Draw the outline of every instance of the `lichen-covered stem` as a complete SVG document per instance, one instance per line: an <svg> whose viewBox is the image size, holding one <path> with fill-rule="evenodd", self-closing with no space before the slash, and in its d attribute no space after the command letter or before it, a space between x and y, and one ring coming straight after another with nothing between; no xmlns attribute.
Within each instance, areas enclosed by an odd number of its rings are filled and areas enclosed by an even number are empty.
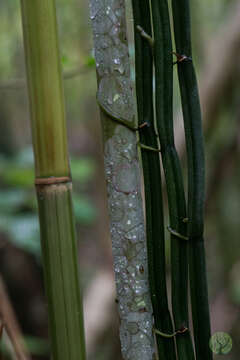
<svg viewBox="0 0 240 360"><path fill-rule="evenodd" d="M58 47L55 0L21 0L26 65L29 95L31 108L32 135L34 148L35 160L36 186L38 201L42 251L45 284L48 306L49 323L51 346L51 359L56 360L85 360L85 351L82 304L79 286L79 282L76 239L71 195L72 191L68 158L66 129L61 71Z"/></svg>
<svg viewBox="0 0 240 360"><path fill-rule="evenodd" d="M167 0L151 0L152 8L154 39L154 52L156 84L156 109L157 123L161 148L161 153L166 181L169 209L170 225L172 229L184 236L186 235L186 223L183 221L186 216L186 207L182 173L179 160L174 143L173 122L173 109L172 100L173 86L172 53L172 45L168 6ZM188 327L188 243L172 232L171 237L171 265L172 287L172 305L175 330L177 330L184 326ZM189 359L194 359L194 355L190 333L189 332L176 337L178 355L178 359L182 360Z"/></svg>
<svg viewBox="0 0 240 360"><path fill-rule="evenodd" d="M130 80L130 70L128 48L126 37L125 8L124 0L90 0L90 15L92 23L98 84L98 100L101 104L101 108L109 110L101 112L101 117L103 129L105 173L107 185L108 205L109 212L117 295L120 319L120 336L123 359L128 360L152 360L155 352L153 338L152 310L148 280L146 241L141 193L140 174L136 133L127 126L122 125L115 119L116 115L134 128L134 107L132 87Z"/></svg>
<svg viewBox="0 0 240 360"><path fill-rule="evenodd" d="M146 220L147 240L149 271L149 275L155 327L166 333L172 333L173 329L168 305L166 285L165 254L164 237L163 203L162 195L159 153L151 151L142 147L142 161L144 181L146 212ZM140 139L141 143L153 148L159 146L154 127L153 96L153 64L152 49L148 41L142 35L143 30L149 36L151 36L151 23L149 2L138 0L132 0L134 25L135 49L135 70L138 117L139 125L146 122L149 125L139 130ZM156 337L158 348L158 357L162 360L168 360L176 359L175 347L173 337L164 338L157 334ZM140 33L139 28L143 29Z"/></svg>
<svg viewBox="0 0 240 360"><path fill-rule="evenodd" d="M178 72L184 119L188 164L188 234L190 250L190 274L191 296L196 358L209 360L213 358L209 345L210 333L210 324L206 272L204 242L203 233L204 228L203 224L204 194L204 156L201 113L196 76L192 61L185 61L178 64ZM183 55L191 59L192 58L191 47L190 15L189 0L172 0L174 29L176 44L176 50L178 54Z"/></svg>

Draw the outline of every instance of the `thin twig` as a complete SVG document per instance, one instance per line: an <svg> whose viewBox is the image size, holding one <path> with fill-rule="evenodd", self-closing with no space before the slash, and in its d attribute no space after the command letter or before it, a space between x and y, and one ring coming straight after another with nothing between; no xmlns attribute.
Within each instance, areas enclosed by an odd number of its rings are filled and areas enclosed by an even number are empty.
<svg viewBox="0 0 240 360"><path fill-rule="evenodd" d="M30 356L24 344L23 337L12 307L2 278L0 275L0 316L6 332L11 342L15 352L17 360L30 360Z"/></svg>

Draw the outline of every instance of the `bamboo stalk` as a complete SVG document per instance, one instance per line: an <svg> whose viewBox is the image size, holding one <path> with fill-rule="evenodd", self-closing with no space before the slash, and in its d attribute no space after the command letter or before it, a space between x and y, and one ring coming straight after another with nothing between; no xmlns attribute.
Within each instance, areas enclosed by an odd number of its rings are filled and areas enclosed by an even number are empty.
<svg viewBox="0 0 240 360"><path fill-rule="evenodd" d="M184 221L186 217L186 206L182 175L178 156L175 148L173 128L173 108L172 104L173 82L172 57L172 44L169 18L168 5L166 0L152 0L152 8L154 39L154 49L156 84L156 108L157 124L161 147L161 153L166 181L169 209L170 222L171 236L171 264L172 286L172 307L176 333L182 328L189 329L188 312L188 242L182 239L186 236L186 225ZM189 330L176 336L178 359L194 359L194 355L190 332ZM178 232L182 236L177 236Z"/></svg>
<svg viewBox="0 0 240 360"><path fill-rule="evenodd" d="M148 253L149 278L153 308L154 322L155 327L165 333L169 334L173 333L173 328L170 314L168 306L166 283L165 254L163 208L159 152L148 150L152 148L157 149L159 145L154 126L153 97L153 60L151 43L150 38L146 39L142 36L142 31L151 37L151 26L150 7L147 1L132 0L133 9L135 48L135 67L136 89L138 112L138 121L139 125L146 123L148 124L139 131L141 144L147 145L148 148L141 147L142 161L144 180L146 216L147 245ZM159 359L176 359L174 339L170 337L168 338L156 335Z"/></svg>
<svg viewBox="0 0 240 360"><path fill-rule="evenodd" d="M176 50L180 57L186 56L185 61L178 62L178 72L185 128L188 165L188 235L190 247L190 278L192 309L194 332L196 355L196 359L212 359L212 354L209 346L210 332L210 324L205 259L204 241L203 234L204 226L203 222L204 200L204 156L201 113L196 76L192 60L190 19L189 0L173 0L172 2Z"/></svg>
<svg viewBox="0 0 240 360"><path fill-rule="evenodd" d="M32 131L35 159L36 189L38 201L43 264L48 305L50 334L52 355L53 360L85 360L85 355L82 304L79 287L76 239L71 196L72 188L68 158L63 92L58 46L55 4L54 0L39 0L33 1L21 0L24 40L31 113Z"/></svg>
<svg viewBox="0 0 240 360"><path fill-rule="evenodd" d="M120 336L123 359L128 360L151 360L155 355L155 351L153 337L152 308L148 280L148 274L145 229L141 194L140 171L136 131L132 85L130 81L130 68L128 46L126 36L125 5L123 0L108 0L104 1L90 0L90 15L92 23L98 84L98 91L97 96L101 111L101 117L103 129L103 139L105 170L106 177L109 214L118 305L120 318Z"/></svg>

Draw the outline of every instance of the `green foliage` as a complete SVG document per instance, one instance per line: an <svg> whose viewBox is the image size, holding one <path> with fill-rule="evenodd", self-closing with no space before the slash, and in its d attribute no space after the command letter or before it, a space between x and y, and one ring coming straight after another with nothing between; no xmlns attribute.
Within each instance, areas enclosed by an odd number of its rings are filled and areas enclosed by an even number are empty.
<svg viewBox="0 0 240 360"><path fill-rule="evenodd" d="M66 55L62 55L61 58L61 62L63 66L64 68L64 66L69 64L69 57Z"/></svg>
<svg viewBox="0 0 240 360"><path fill-rule="evenodd" d="M29 252L38 257L40 257L40 251L39 228L37 216L32 214L27 215L23 215L19 214L18 216L5 216L1 214L0 223L0 230L6 232L10 239L14 244L14 245L23 249L28 252Z"/></svg>
<svg viewBox="0 0 240 360"><path fill-rule="evenodd" d="M28 351L31 355L40 356L47 356L49 353L50 348L49 346L49 342L46 340L41 338L30 336L24 336L24 342ZM12 346L9 341L5 341L8 339L3 338L3 341L0 342L0 353L4 355L4 359L12 359L12 353L10 350L10 346Z"/></svg>
<svg viewBox="0 0 240 360"><path fill-rule="evenodd" d="M94 57L90 56L86 58L85 62L88 67L95 67L95 61Z"/></svg>
<svg viewBox="0 0 240 360"><path fill-rule="evenodd" d="M16 55L19 49L19 44L22 44L21 37L21 19L20 14L19 1L15 0L9 1L1 1L0 11L4 13L5 16L1 16L0 27L0 54L1 52L0 61L0 73L4 74L4 77L13 77L17 75L17 70L14 64Z"/></svg>
<svg viewBox="0 0 240 360"><path fill-rule="evenodd" d="M74 211L77 223L81 225L91 225L95 219L96 217L96 210L95 208L90 201L86 196L74 194L73 201Z"/></svg>
<svg viewBox="0 0 240 360"><path fill-rule="evenodd" d="M33 185L34 181L33 156L32 147L26 147L14 157L10 161L8 158L0 157L0 177L2 186L0 192L0 231L6 233L11 241L17 246L34 255L40 258L40 243L39 228L37 216L37 203L35 198ZM87 195L83 195L81 189L86 188L87 183L93 178L95 171L95 165L94 160L88 157L82 158L73 157L71 161L72 174L74 182L76 186L73 202L74 209L77 225L87 226L92 225L96 218L96 209L91 199Z"/></svg>
<svg viewBox="0 0 240 360"><path fill-rule="evenodd" d="M42 356L46 355L45 356L49 354L50 349L49 342L46 340L41 338L30 336L25 336L24 339L25 342L28 350L32 355Z"/></svg>

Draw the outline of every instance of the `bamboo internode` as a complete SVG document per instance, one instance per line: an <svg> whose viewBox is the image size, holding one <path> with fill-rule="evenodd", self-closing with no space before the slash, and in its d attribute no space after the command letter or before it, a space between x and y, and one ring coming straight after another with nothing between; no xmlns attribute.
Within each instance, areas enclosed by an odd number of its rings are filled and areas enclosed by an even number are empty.
<svg viewBox="0 0 240 360"><path fill-rule="evenodd" d="M29 97L30 101L33 143L34 147L36 180L35 181L38 203L41 238L42 254L48 309L52 360L85 360L85 346L83 322L82 302L79 287L79 276L74 218L72 204L72 187L68 157L66 127L62 81L57 34L55 0L38 0L34 1L22 0L22 15Z"/></svg>

